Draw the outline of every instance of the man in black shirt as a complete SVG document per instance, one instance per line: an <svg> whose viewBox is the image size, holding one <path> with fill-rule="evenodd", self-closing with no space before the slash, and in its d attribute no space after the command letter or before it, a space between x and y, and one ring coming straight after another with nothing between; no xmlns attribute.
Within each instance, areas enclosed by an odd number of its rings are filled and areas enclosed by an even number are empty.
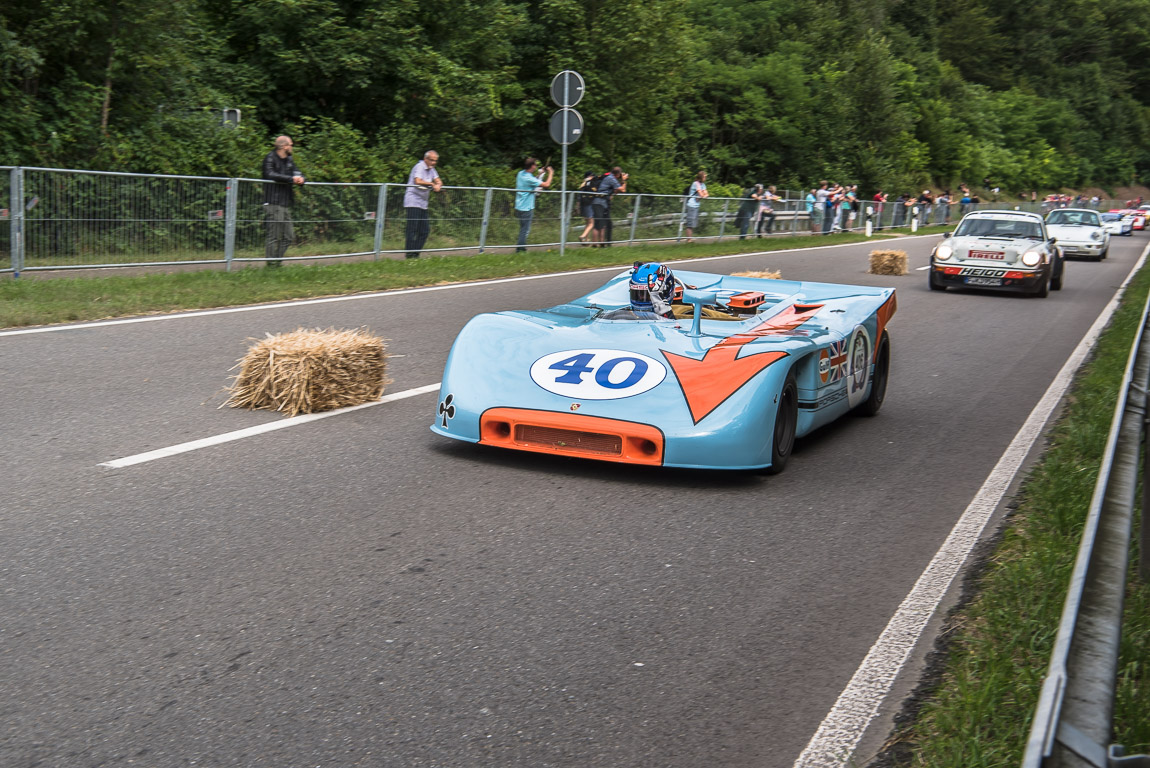
<svg viewBox="0 0 1150 768"><path fill-rule="evenodd" d="M264 158L262 169L262 178L275 183L264 184L264 203L267 232L265 255L267 267L279 267L283 256L294 237L291 209L294 201L294 186L304 184L304 178L292 161L293 143L289 136L280 136L275 139L275 149Z"/></svg>

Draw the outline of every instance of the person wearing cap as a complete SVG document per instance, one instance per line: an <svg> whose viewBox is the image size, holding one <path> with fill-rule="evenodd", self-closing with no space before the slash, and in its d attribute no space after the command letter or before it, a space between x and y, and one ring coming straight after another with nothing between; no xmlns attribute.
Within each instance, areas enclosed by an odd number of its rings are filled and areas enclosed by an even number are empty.
<svg viewBox="0 0 1150 768"><path fill-rule="evenodd" d="M925 189L922 194L918 197L916 201L919 207L919 226L925 226L929 220L929 216L932 211L934 199L929 189Z"/></svg>

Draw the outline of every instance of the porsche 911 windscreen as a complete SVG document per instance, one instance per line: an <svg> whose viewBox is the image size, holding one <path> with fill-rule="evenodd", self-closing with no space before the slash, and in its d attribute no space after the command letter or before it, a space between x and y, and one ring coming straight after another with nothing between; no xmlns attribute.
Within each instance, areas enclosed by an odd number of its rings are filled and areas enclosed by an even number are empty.
<svg viewBox="0 0 1150 768"><path fill-rule="evenodd" d="M1042 239L1042 234L1041 226L1035 221L1016 219L966 218L961 223L953 235L957 237L1027 238Z"/></svg>
<svg viewBox="0 0 1150 768"><path fill-rule="evenodd" d="M1075 211L1055 210L1048 215L1047 223L1051 225L1067 225L1090 226L1095 227L1100 226L1097 213L1086 211Z"/></svg>

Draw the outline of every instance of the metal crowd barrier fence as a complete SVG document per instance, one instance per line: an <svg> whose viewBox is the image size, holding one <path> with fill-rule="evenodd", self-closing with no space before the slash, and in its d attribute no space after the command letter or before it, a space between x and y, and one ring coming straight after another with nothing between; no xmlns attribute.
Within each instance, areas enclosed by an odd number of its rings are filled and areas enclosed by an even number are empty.
<svg viewBox="0 0 1150 768"><path fill-rule="evenodd" d="M0 272L192 264L226 264L265 261L268 231L263 204L265 181L256 179L136 174L26 167L4 167L0 169ZM403 254L407 249L407 216L404 207L405 183L308 183L296 191L292 213L294 238L285 261ZM756 210L744 214L745 198L708 197L699 201L698 222L691 237L708 240L824 232L838 227L849 230L909 228L956 221L961 212L957 203L945 208L859 201L852 215L844 213L837 222L788 192L766 220ZM446 187L429 198L428 211L429 237L420 252L511 250L517 248L522 222L515 209L517 190L502 188ZM687 197L630 193L611 198L605 238L611 244L685 240ZM535 248L576 246L589 225L581 204L587 200L576 191L567 191L568 221L562 221L559 191L537 192L526 245ZM1019 207L1040 212L1040 202L984 203L981 208Z"/></svg>
<svg viewBox="0 0 1150 768"><path fill-rule="evenodd" d="M1146 329L1150 298L1143 309L1139 332L1133 342L1093 497L1090 504L1048 670L1035 711L1022 764L1026 768L1150 768L1150 755L1126 756L1123 746L1111 743L1125 589L1138 483L1140 451L1147 436L1148 388L1150 384L1150 334ZM1144 518L1150 506L1150 487L1145 487L1142 506L1140 579L1150 579L1150 523ZM1143 458L1143 483L1150 477L1150 449Z"/></svg>

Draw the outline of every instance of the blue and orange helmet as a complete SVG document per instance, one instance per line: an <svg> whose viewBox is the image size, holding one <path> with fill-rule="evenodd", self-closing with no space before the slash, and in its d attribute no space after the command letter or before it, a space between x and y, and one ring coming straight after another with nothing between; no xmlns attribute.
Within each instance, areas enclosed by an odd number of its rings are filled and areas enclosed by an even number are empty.
<svg viewBox="0 0 1150 768"><path fill-rule="evenodd" d="M660 264L635 262L629 282L631 309L637 312L651 312L664 317L672 317L671 306L675 292L675 279L673 273L667 266Z"/></svg>

